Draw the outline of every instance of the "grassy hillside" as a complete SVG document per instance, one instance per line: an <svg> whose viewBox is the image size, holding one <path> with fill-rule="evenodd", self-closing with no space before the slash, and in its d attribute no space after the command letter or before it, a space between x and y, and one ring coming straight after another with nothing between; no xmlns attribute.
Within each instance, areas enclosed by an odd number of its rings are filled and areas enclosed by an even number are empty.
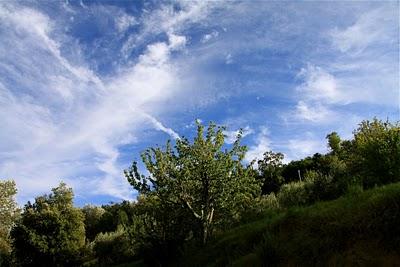
<svg viewBox="0 0 400 267"><path fill-rule="evenodd" d="M189 266L306 266L314 265L329 266L394 266L400 264L400 182L359 193L354 193L333 201L319 203L308 207L300 208L294 208L284 212L270 214L259 220L234 229L218 237L205 248L199 249L193 249L185 255L180 265Z"/></svg>

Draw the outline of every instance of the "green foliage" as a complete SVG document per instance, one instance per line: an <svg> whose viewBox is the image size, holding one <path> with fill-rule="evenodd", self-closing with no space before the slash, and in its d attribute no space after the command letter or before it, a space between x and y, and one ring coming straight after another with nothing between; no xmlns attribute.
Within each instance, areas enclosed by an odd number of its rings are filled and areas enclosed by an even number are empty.
<svg viewBox="0 0 400 267"><path fill-rule="evenodd" d="M254 199L252 205L250 205L242 215L241 220L237 223L241 224L253 221L266 216L266 213L267 214L281 210L281 206L275 193L273 192L267 195L262 195Z"/></svg>
<svg viewBox="0 0 400 267"><path fill-rule="evenodd" d="M258 178L262 183L262 194L268 194L272 192L277 192L284 181L284 179L282 176L284 155L281 153L275 153L271 151L264 152L264 158L258 161L258 170L259 174Z"/></svg>
<svg viewBox="0 0 400 267"><path fill-rule="evenodd" d="M134 250L128 235L126 231L123 227L119 227L116 231L113 232L101 233L97 235L94 241L93 249L98 260L98 266L108 266L129 261L132 260L135 254Z"/></svg>
<svg viewBox="0 0 400 267"><path fill-rule="evenodd" d="M310 183L305 181L301 181L297 182L293 182L283 185L277 195L278 201L281 206L285 207L300 206L308 204L310 201L310 196L308 188Z"/></svg>
<svg viewBox="0 0 400 267"><path fill-rule="evenodd" d="M179 257L186 247L186 256L181 265L216 266L249 266L280 265L284 266L323 265L390 265L399 262L400 236L398 205L400 198L400 184L395 184L368 191L364 189L400 181L400 124L375 120L363 121L355 131L353 140L342 140L335 131L326 136L330 152L324 155L317 153L309 157L283 164L283 154L267 151L256 169L242 164L247 147L240 145L241 133L233 145L224 144L224 128L211 123L206 130L202 124L197 123L197 134L193 141L183 138L176 140L175 147L168 141L165 147L148 148L141 156L150 176L140 175L136 161L124 174L129 182L139 193L137 202L112 203L101 207L89 206L78 209L73 206L73 192L63 184L53 189L51 194L37 197L32 205L29 201L19 219L14 198L16 192L15 183L11 181L0 182L0 265L31 266L107 266L137 260L131 266L161 266L178 263L170 260ZM15 261L7 262L10 255L15 256Z"/></svg>
<svg viewBox="0 0 400 267"><path fill-rule="evenodd" d="M336 154L339 153L339 152L341 148L341 140L339 136L336 132L332 132L326 136L326 138L328 141L328 147L331 149L332 153Z"/></svg>
<svg viewBox="0 0 400 267"><path fill-rule="evenodd" d="M91 241L93 241L97 234L101 232L101 221L100 221L102 217L106 211L103 208L95 206L89 205L85 205L82 209L82 211L84 215L84 219L86 238Z"/></svg>
<svg viewBox="0 0 400 267"><path fill-rule="evenodd" d="M252 174L251 168L243 166L241 162L245 155L246 147L240 145L240 133L232 148L223 150L224 142L224 127L218 127L214 124L210 123L204 137L204 127L198 122L197 135L192 144L185 138L176 140L176 145L174 149L168 141L165 150L158 148L151 148L142 153L142 159L151 175L147 177L139 174L135 162L129 170L125 171L125 175L134 188L144 195L156 197L163 206L172 205L176 207L183 207L198 222L193 227L193 232L200 237L204 244L215 226L223 224L228 220L239 216L240 211L247 207L259 190L259 185Z"/></svg>
<svg viewBox="0 0 400 267"><path fill-rule="evenodd" d="M259 199L261 200L259 202L263 210L278 210L280 209L280 205L275 193L270 193L270 194L263 196L262 195Z"/></svg>
<svg viewBox="0 0 400 267"><path fill-rule="evenodd" d="M140 211L139 204L126 201L119 203L113 203L100 207L89 205L83 206L82 211L85 216L85 227L87 240L92 242L87 243L86 259L85 266L107 266L129 261L138 256L142 245L137 238L136 232L134 239L132 235L133 225L139 215Z"/></svg>
<svg viewBox="0 0 400 267"><path fill-rule="evenodd" d="M286 165L283 166L282 171L282 175L286 184L293 181L299 181L305 178L305 174L310 171L315 171L325 175L330 175L338 178L343 176L347 171L346 161L344 161L342 156L338 157L342 153L340 149L337 154L335 153L331 153L324 155L317 153L311 157L307 157L303 159L295 161L292 161Z"/></svg>
<svg viewBox="0 0 400 267"><path fill-rule="evenodd" d="M326 200L330 200L334 199L338 197L343 193L342 189L338 183L336 183L332 175L327 175L320 173L316 171L310 171L306 173L305 178L307 186L309 203L313 203L319 201Z"/></svg>
<svg viewBox="0 0 400 267"><path fill-rule="evenodd" d="M83 220L84 220L81 210L73 207L73 195L72 190L62 183L57 187L52 190L52 194L41 196L36 198L33 204L29 202L25 206L21 218L17 222L11 233L13 240L14 253L16 257L16 264L20 266L79 266L80 250L85 246L85 232Z"/></svg>
<svg viewBox="0 0 400 267"><path fill-rule="evenodd" d="M171 256L177 256L179 247L189 236L195 223L189 212L180 206L170 203L164 204L157 196L149 195L143 195L139 197L135 207L135 215L133 218L133 223L129 226L128 231L131 240L134 245L134 250L144 261L148 266L156 266L163 265L168 262Z"/></svg>
<svg viewBox="0 0 400 267"><path fill-rule="evenodd" d="M343 194L343 190L340 185L334 179L331 175L326 175L316 171L309 171L306 172L304 181L293 182L283 185L277 195L277 198L280 206L284 207L303 206L311 204L320 201L327 200L331 200L336 198Z"/></svg>
<svg viewBox="0 0 400 267"><path fill-rule="evenodd" d="M6 265L9 259L11 251L10 231L17 217L18 213L17 205L15 200L15 196L17 192L16 185L14 181L10 180L6 181L0 181L0 243L0 266Z"/></svg>
<svg viewBox="0 0 400 267"><path fill-rule="evenodd" d="M377 119L370 121L363 121L354 133L353 147L350 151L350 157L349 157L352 174L360 177L363 184L367 189L376 185L380 185L400 181L400 128L399 123L393 124L387 121L385 122Z"/></svg>
<svg viewBox="0 0 400 267"><path fill-rule="evenodd" d="M118 226L122 225L126 226L132 224L132 220L134 216L135 212L135 205L127 201L123 201L120 203L112 203L107 205L103 205L101 208L105 211L99 219L97 223L97 227L93 229L96 235L101 232L112 232L117 230Z"/></svg>
<svg viewBox="0 0 400 267"><path fill-rule="evenodd" d="M400 184L397 183L337 199L333 201L319 203L308 207L294 208L278 213L270 214L266 217L238 227L225 233L202 249L187 251L182 260L182 266L290 266L324 266L328 265L337 266L396 266L400 260L400 256L398 252L400 248L400 231L398 205L400 198Z"/></svg>

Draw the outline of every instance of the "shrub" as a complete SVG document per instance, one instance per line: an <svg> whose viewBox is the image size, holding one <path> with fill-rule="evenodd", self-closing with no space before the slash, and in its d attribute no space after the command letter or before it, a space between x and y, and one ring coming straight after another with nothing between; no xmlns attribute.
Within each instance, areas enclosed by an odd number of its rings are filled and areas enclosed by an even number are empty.
<svg viewBox="0 0 400 267"><path fill-rule="evenodd" d="M263 217L271 212L275 212L280 210L280 205L277 197L275 193L272 192L272 193L258 197L253 200L253 205L252 205L245 211L241 213L241 218L240 223L255 221L253 220Z"/></svg>
<svg viewBox="0 0 400 267"><path fill-rule="evenodd" d="M305 180L291 183L283 185L277 195L278 203L280 205L283 207L302 206L314 203L318 201L323 201L335 199L339 197L343 192L343 188L335 180L332 175L328 175L315 171L308 171L305 175Z"/></svg>
<svg viewBox="0 0 400 267"><path fill-rule="evenodd" d="M277 195L278 201L280 205L284 207L299 206L305 205L309 203L309 194L307 186L310 183L305 181L300 181L298 182L294 182L283 185Z"/></svg>
<svg viewBox="0 0 400 267"><path fill-rule="evenodd" d="M280 208L279 202L277 198L275 193L271 193L267 195L262 197L260 200L260 203L261 205L264 209L277 210Z"/></svg>
<svg viewBox="0 0 400 267"><path fill-rule="evenodd" d="M336 183L331 175L325 175L320 173L316 171L310 171L306 173L305 177L308 196L311 203L318 201L325 200L329 200L336 199L341 193L337 183Z"/></svg>
<svg viewBox="0 0 400 267"><path fill-rule="evenodd" d="M125 230L121 226L114 232L101 233L97 235L93 243L93 249L98 260L99 266L108 266L114 264L126 262L132 259L134 255L134 252L131 245L130 240Z"/></svg>

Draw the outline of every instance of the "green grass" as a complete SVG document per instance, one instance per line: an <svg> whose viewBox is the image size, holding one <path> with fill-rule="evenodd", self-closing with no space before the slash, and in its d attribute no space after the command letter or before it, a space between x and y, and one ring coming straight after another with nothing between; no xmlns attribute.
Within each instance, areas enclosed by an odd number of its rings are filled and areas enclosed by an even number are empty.
<svg viewBox="0 0 400 267"><path fill-rule="evenodd" d="M400 263L400 182L366 191L345 196L333 201L318 203L309 207L293 208L281 213L271 213L267 217L233 229L217 238L204 248L188 250L179 265L186 266L325 266L395 266Z"/></svg>

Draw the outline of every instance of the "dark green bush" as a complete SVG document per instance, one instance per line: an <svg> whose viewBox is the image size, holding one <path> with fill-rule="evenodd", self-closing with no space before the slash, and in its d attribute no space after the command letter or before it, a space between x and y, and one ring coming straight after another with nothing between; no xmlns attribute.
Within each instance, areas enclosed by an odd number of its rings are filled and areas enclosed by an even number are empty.
<svg viewBox="0 0 400 267"><path fill-rule="evenodd" d="M109 266L114 264L123 263L132 260L135 255L133 248L128 235L125 230L121 226L114 232L101 233L97 235L93 243L93 249L98 261L99 266Z"/></svg>
<svg viewBox="0 0 400 267"><path fill-rule="evenodd" d="M309 186L309 182L303 181L299 181L297 182L293 182L283 185L277 195L278 200L280 205L284 207L300 206L307 205L310 201L310 197L308 188Z"/></svg>

